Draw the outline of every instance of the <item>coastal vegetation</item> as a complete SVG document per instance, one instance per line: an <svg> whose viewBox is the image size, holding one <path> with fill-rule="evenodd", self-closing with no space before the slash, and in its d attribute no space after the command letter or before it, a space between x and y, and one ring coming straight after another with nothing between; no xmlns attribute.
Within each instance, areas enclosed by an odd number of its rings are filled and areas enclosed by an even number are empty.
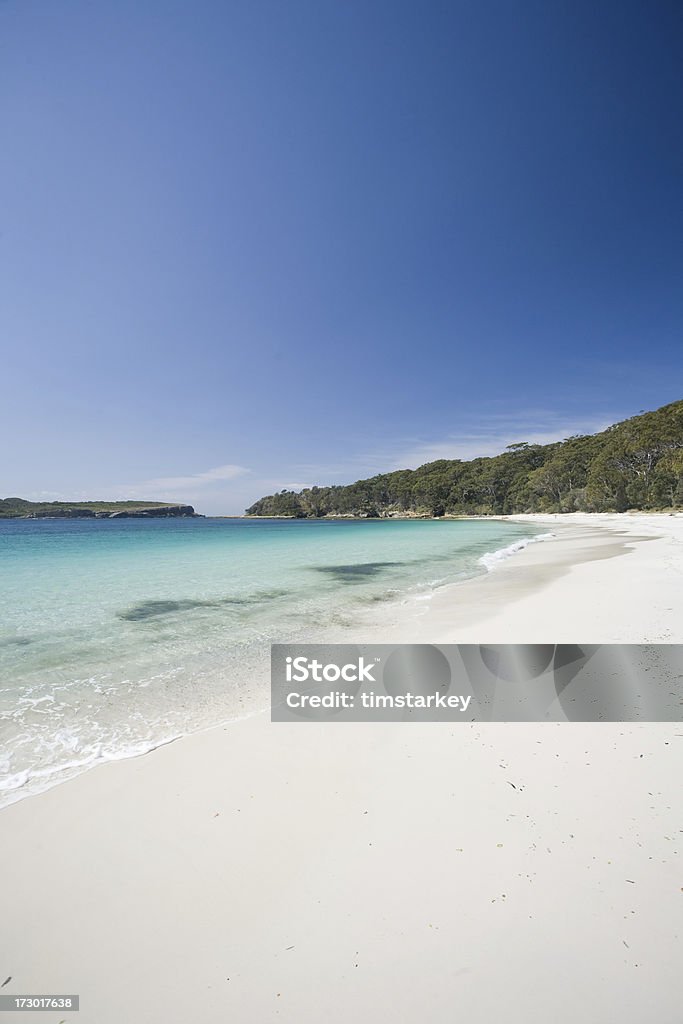
<svg viewBox="0 0 683 1024"><path fill-rule="evenodd" d="M298 517L351 516L370 518L407 515L431 516L505 514L528 512L619 512L635 509L677 508L683 505L683 401L674 402L657 410L633 417L592 435L579 435L546 445L521 442L510 445L498 456L465 460L439 460L417 468L382 474L344 486L313 487L297 492L286 490L261 498L246 511L246 515Z"/></svg>
<svg viewBox="0 0 683 1024"><path fill-rule="evenodd" d="M34 502L16 497L0 499L0 518L138 518L187 517L196 515L193 506L154 502L127 501L105 502L90 501L86 502Z"/></svg>

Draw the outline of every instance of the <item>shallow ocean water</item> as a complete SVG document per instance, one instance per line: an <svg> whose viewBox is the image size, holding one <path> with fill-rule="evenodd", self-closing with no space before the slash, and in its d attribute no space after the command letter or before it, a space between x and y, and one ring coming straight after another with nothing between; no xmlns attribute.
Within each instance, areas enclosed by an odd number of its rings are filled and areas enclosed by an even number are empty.
<svg viewBox="0 0 683 1024"><path fill-rule="evenodd" d="M525 524L489 521L133 519L95 520L44 520L0 520L0 804L12 801L99 762L141 753L173 738L263 708L268 698L262 681L272 641L348 641L381 602L426 599L435 588L488 570L498 557L541 532Z"/></svg>

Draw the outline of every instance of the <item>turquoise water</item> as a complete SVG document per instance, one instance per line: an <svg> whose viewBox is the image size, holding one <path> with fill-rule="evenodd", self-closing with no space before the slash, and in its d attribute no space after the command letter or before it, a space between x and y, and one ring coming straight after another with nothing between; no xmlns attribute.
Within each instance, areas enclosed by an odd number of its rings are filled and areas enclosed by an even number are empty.
<svg viewBox="0 0 683 1024"><path fill-rule="evenodd" d="M293 640L346 640L385 602L426 598L439 586L484 571L491 555L539 532L530 526L492 521L303 521L202 519L132 520L0 520L0 801L12 800L101 761L140 753L177 736L247 713L267 702L262 679L270 642Z"/></svg>

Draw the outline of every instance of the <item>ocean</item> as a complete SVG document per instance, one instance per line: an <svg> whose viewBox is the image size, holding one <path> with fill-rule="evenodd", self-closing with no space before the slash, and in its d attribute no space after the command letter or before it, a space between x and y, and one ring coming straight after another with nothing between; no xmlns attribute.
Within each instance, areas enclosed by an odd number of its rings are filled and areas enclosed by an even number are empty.
<svg viewBox="0 0 683 1024"><path fill-rule="evenodd" d="M427 601L436 588L488 571L495 562L541 532L530 525L489 520L268 520L198 519L0 520L0 806L65 779L97 763L140 754L174 738L260 710L268 703L263 676L272 641L352 641L354 630L371 625L373 613L387 602Z"/></svg>

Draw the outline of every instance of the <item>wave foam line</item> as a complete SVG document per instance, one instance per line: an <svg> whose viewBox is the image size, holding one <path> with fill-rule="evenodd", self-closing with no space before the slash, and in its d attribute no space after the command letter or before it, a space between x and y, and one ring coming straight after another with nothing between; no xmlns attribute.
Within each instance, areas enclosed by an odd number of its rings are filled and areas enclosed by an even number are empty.
<svg viewBox="0 0 683 1024"><path fill-rule="evenodd" d="M94 751L83 757L40 768L28 768L0 779L0 809L18 801L27 796L36 795L76 776L99 764L142 756L179 739L184 734L178 733L155 740L143 741L116 749L103 749L98 745Z"/></svg>
<svg viewBox="0 0 683 1024"><path fill-rule="evenodd" d="M554 534L550 532L527 538L523 538L503 548L484 554L479 560L479 564L482 564L488 571L492 571L499 563L522 550L532 543L539 542L554 538Z"/></svg>

